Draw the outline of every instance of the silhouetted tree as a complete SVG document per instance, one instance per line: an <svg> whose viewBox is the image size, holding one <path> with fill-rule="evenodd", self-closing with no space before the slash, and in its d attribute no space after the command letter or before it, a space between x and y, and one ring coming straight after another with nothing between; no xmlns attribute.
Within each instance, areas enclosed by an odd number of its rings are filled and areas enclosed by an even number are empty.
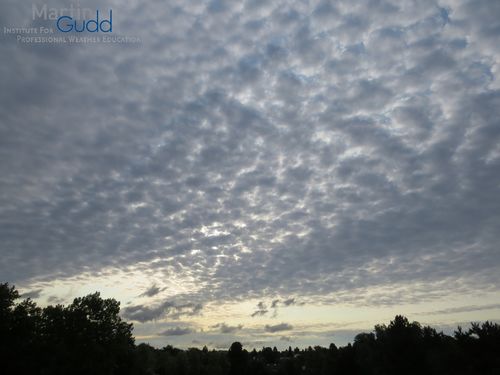
<svg viewBox="0 0 500 375"><path fill-rule="evenodd" d="M409 375L414 374L422 374L423 361L422 342L422 329L419 323L415 322L410 323L406 317L398 315L392 320L388 326L382 325L375 326L375 333L380 352L379 357L381 371L389 375L405 373Z"/></svg>
<svg viewBox="0 0 500 375"><path fill-rule="evenodd" d="M377 344L375 336L373 333L361 333L355 336L353 347L355 352L356 359L356 363L357 367L362 374L376 374L377 370L374 365L377 360Z"/></svg>
<svg viewBox="0 0 500 375"><path fill-rule="evenodd" d="M481 325L478 323L472 323L470 329L463 333L461 326L454 334L458 344L460 366L464 374L471 374L475 373L488 374L500 374L500 325L487 321Z"/></svg>
<svg viewBox="0 0 500 375"><path fill-rule="evenodd" d="M243 350L242 344L239 342L233 342L228 352L228 356L230 364L230 375L240 375L245 373L246 366L247 360L247 352Z"/></svg>
<svg viewBox="0 0 500 375"><path fill-rule="evenodd" d="M64 307L60 305L47 307L41 310L30 298L15 305L15 300L20 296L15 289L7 284L0 284L0 322L3 374L92 374L101 375L126 374L133 370L134 342L131 331L133 326L122 321L119 315L119 303L113 299L102 299L98 293L75 299L71 305Z"/></svg>

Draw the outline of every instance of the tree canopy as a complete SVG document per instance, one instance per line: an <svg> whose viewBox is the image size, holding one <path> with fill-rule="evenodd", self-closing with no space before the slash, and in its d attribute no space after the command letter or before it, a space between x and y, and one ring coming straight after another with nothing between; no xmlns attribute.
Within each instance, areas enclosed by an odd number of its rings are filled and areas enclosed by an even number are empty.
<svg viewBox="0 0 500 375"><path fill-rule="evenodd" d="M132 333L132 325L123 321L119 315L119 302L113 299L102 299L98 293L75 299L71 305L65 306L59 305L40 308L30 299L15 303L19 296L18 292L7 284L0 284L0 349L3 374L17 374L22 373L39 374L124 374L130 366L129 360L135 349Z"/></svg>

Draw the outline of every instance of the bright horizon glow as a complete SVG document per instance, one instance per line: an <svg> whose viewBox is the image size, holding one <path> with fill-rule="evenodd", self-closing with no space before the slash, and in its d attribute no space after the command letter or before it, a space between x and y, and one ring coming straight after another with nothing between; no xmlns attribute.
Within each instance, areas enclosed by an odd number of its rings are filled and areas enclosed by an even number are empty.
<svg viewBox="0 0 500 375"><path fill-rule="evenodd" d="M354 335L363 332L372 332L375 324L386 324L397 315L403 315L414 321L450 333L460 325L465 326L474 321L498 321L497 317L500 313L500 304L489 303L500 298L500 293L487 293L451 296L446 299L386 306L363 306L362 302L354 303L315 303L308 299L289 306L274 309L270 307L274 298L265 301L270 311L261 317L251 317L261 299L252 299L222 304L211 303L204 307L202 314L184 317L179 321L172 322L168 317L159 318L150 323L134 322L134 334L138 343L145 342L158 347L173 345L183 348L206 346L218 349L235 340L243 341L248 350L265 346L276 346L281 350L289 346L302 348L313 344L327 346L331 341L339 347L353 341ZM143 303L152 307L166 299L176 299L175 291L167 289L161 295L150 298L141 295L150 285L165 286L136 271L86 279L84 275L73 279L36 283L20 289L20 293L41 288L44 292L34 300L42 306L58 303L69 304L73 298L80 297L98 291L103 298L114 298L121 302L122 309L133 303ZM166 328L179 327L194 327L194 332L183 337L163 336L158 333ZM272 333L265 333L265 326L277 325L285 321L292 326L294 330ZM242 328L230 333L221 333L215 326L223 323L230 327L242 326ZM388 290L372 288L363 294L370 295L381 295ZM49 296L59 298L56 302L49 300ZM178 284L169 283L174 289ZM287 337L290 341L284 341L282 337ZM324 333L330 332L329 336Z"/></svg>

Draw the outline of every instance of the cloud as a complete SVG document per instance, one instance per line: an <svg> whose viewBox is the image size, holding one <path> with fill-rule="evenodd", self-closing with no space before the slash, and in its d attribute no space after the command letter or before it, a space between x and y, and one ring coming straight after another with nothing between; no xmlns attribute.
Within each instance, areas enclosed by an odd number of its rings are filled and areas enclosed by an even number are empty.
<svg viewBox="0 0 500 375"><path fill-rule="evenodd" d="M280 306L285 307L291 306L291 305L295 304L295 300L294 298L290 298L285 300L276 299L272 300L271 305L271 307L273 310L272 318L276 318L278 315L278 309Z"/></svg>
<svg viewBox="0 0 500 375"><path fill-rule="evenodd" d="M227 325L224 323L219 323L211 327L217 329L223 334L227 334L236 332L242 329L243 327L244 326L240 324L240 325L233 326Z"/></svg>
<svg viewBox="0 0 500 375"><path fill-rule="evenodd" d="M265 315L268 311L269 310L258 310L254 312L251 315L251 317L261 316Z"/></svg>
<svg viewBox="0 0 500 375"><path fill-rule="evenodd" d="M278 309L281 305L287 307L285 306L290 306L294 304L295 303L295 299L294 298L290 298L285 300L275 299L271 301L271 307L270 307L273 311L272 317L275 318L278 316ZM265 316L269 311L267 307L267 304L261 301L257 305L257 310L254 311L250 316L253 318L257 316Z"/></svg>
<svg viewBox="0 0 500 375"><path fill-rule="evenodd" d="M54 295L52 295L48 297L47 300L49 303L62 304L65 302L65 299Z"/></svg>
<svg viewBox="0 0 500 375"><path fill-rule="evenodd" d="M186 327L176 327L174 328L168 329L160 333L161 336L181 336L190 334L196 332L190 328Z"/></svg>
<svg viewBox="0 0 500 375"><path fill-rule="evenodd" d="M251 316L252 317L260 316L264 316L268 311L266 304L263 302L259 302L257 306L257 310L252 313Z"/></svg>
<svg viewBox="0 0 500 375"><path fill-rule="evenodd" d="M37 290L32 290L21 294L21 298L26 298L34 299L39 298L41 294L44 291L41 289L35 289Z"/></svg>
<svg viewBox="0 0 500 375"><path fill-rule="evenodd" d="M201 304L185 303L187 304L177 304L170 301L166 301L154 307L150 307L142 305L129 306L123 309L123 316L128 319L140 322L146 322L159 319L167 316L172 319L177 319L183 316L191 316L199 314L203 308Z"/></svg>
<svg viewBox="0 0 500 375"><path fill-rule="evenodd" d="M143 296L152 297L160 293L161 291L161 289L155 284L153 284L143 293L140 295Z"/></svg>
<svg viewBox="0 0 500 375"><path fill-rule="evenodd" d="M485 305L470 305L450 308L419 313L419 315L437 315L446 314L446 315L465 312L471 312L487 310L491 310L500 309L500 304L489 304Z"/></svg>
<svg viewBox="0 0 500 375"><path fill-rule="evenodd" d="M295 304L296 303L295 298L289 298L284 300L276 299L272 301L271 308L277 309L280 305L284 307L287 307Z"/></svg>
<svg viewBox="0 0 500 375"><path fill-rule="evenodd" d="M271 333L281 332L284 331L288 331L293 329L292 325L285 323L279 323L281 324L271 325L266 325L265 327L265 331Z"/></svg>

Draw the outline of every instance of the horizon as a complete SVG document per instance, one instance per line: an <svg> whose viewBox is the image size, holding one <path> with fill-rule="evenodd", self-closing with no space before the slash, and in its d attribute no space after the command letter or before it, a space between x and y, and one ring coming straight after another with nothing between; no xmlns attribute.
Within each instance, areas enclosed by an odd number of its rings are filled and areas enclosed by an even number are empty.
<svg viewBox="0 0 500 375"><path fill-rule="evenodd" d="M381 326L384 330L400 319L412 325L417 324L421 329L432 328L438 335L443 334L447 336L456 338L458 332L466 332L475 326L473 325L495 324L499 327L499 320L491 320L459 323L454 326L451 324L436 326L429 325L418 321L409 319L405 315L397 314L387 322L380 322L368 330L336 330L330 332L330 336L341 334L342 338L352 337L352 339L344 342L340 342L331 341L322 345L317 342L311 342L302 347L298 346L294 346L290 340L279 340L288 342L288 345L267 345L271 341L251 342L239 341L237 336L234 341L222 344L220 343L192 341L190 345L183 345L177 346L167 343L159 346L151 343L143 338L134 336L134 327L132 322L131 333L136 346L138 347L142 344L145 344L156 349L164 349L170 347L174 349L186 350L195 349L201 350L206 348L213 351L227 351L234 343L238 343L242 345L242 349L251 352L255 350L261 350L272 347L276 348L283 353L288 352L290 349L304 351L314 348L328 349L333 345L337 348L347 347L355 343L355 338L365 334L373 334L377 337L377 330ZM14 301L15 304L29 300L33 301L30 296L20 294ZM96 292L75 298L72 304L81 298L88 298L94 295L98 295L102 299L101 292ZM39 307L43 309L47 307L56 307L67 308L70 304L66 305L58 303L57 305L51 304ZM223 323L220 328L227 331L231 331L231 327ZM105 298L117 302L120 306L120 302L111 297ZM184 334L181 328L177 327L172 330L181 330L180 335ZM122 320L124 318L120 315L121 309L118 314ZM126 319L122 322L129 324ZM14 285L10 286L16 290ZM2 285L9 286L7 283Z"/></svg>

